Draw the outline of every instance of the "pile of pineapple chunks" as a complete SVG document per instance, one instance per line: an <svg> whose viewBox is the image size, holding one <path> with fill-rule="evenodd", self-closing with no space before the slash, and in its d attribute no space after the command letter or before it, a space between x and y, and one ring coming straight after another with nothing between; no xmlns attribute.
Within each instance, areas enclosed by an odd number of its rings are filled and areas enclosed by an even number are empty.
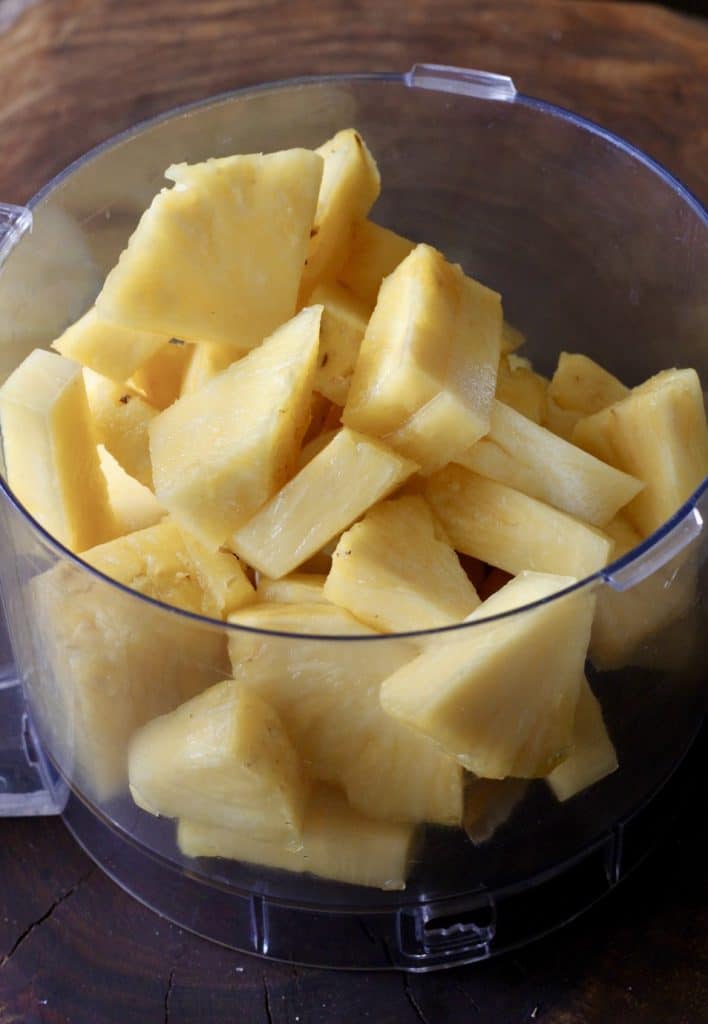
<svg viewBox="0 0 708 1024"><path fill-rule="evenodd" d="M584 670L587 655L598 668L621 668L645 639L693 604L695 581L685 562L626 595L572 586L638 545L672 515L708 473L708 438L700 383L693 369L668 369L631 390L589 358L563 352L550 382L516 352L524 338L503 319L501 298L427 244L415 244L367 218L381 188L377 166L358 132L348 128L320 147L170 166L165 175L173 184L155 197L91 308L46 350L34 350L1 388L0 413L8 477L15 494L50 533L98 571L157 601L246 628L227 632L151 608L64 563L31 579L27 590L41 628L48 682L40 694L46 727L70 752L72 774L99 801L129 791L144 810L177 819L177 841L186 856L220 856L382 888L403 888L419 824L466 825L471 836L510 811L521 780L544 777L559 800L566 800L616 769L615 751Z"/></svg>

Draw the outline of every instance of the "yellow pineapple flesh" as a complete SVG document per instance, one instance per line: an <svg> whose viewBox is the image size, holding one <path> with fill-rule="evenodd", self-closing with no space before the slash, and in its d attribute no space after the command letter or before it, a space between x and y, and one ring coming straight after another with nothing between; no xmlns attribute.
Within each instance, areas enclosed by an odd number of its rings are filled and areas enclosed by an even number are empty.
<svg viewBox="0 0 708 1024"><path fill-rule="evenodd" d="M127 473L148 488L153 488L148 429L151 421L157 414L157 410L146 401L130 386L116 382L89 369L84 369L84 382L96 438L115 458Z"/></svg>
<svg viewBox="0 0 708 1024"><path fill-rule="evenodd" d="M360 221L355 225L345 263L337 275L339 281L367 304L371 311L374 307L382 280L395 270L415 247L415 243L367 219Z"/></svg>
<svg viewBox="0 0 708 1024"><path fill-rule="evenodd" d="M534 372L529 361L520 357L516 357L512 352L501 356L498 371L496 393L497 399L538 424L542 422L546 406L547 380Z"/></svg>
<svg viewBox="0 0 708 1024"><path fill-rule="evenodd" d="M548 775L547 782L557 799L562 802L569 799L591 786L616 770L618 766L617 755L604 722L601 707L587 680L583 677L575 713L573 743L569 756Z"/></svg>
<svg viewBox="0 0 708 1024"><path fill-rule="evenodd" d="M422 497L404 496L375 505L361 521L343 533L333 554L332 565L324 587L325 596L374 628L386 632L402 632L431 629L460 622L479 604L479 598L451 546L438 538L432 511Z"/></svg>
<svg viewBox="0 0 708 1024"><path fill-rule="evenodd" d="M581 416L591 415L622 399L629 394L629 389L618 379L589 357L582 354L561 352L556 369L548 387L548 394L561 409L577 412Z"/></svg>
<svg viewBox="0 0 708 1024"><path fill-rule="evenodd" d="M143 215L119 261L109 274L95 305L101 318L135 329L160 333L187 341L233 345L240 350L253 347L295 313L299 283L316 206L323 165L320 155L301 148L285 152L227 157L193 165L172 165L165 174L175 185L159 192Z"/></svg>
<svg viewBox="0 0 708 1024"><path fill-rule="evenodd" d="M125 381L140 367L168 343L169 336L130 329L101 319L93 307L65 330L61 336L52 343L52 347L62 355L76 361L102 375L121 383Z"/></svg>
<svg viewBox="0 0 708 1024"><path fill-rule="evenodd" d="M313 388L339 407L344 406L351 378L369 317L369 310L363 302L342 286L331 282L318 284L311 293L309 301L314 304L321 304L323 308L317 368Z"/></svg>
<svg viewBox="0 0 708 1024"><path fill-rule="evenodd" d="M216 376L196 393L185 395L151 422L150 445L156 496L185 529L214 551L226 541L231 532L247 521L284 483L293 468L309 416L311 389L317 353L321 307L308 307L281 327L263 344Z"/></svg>
<svg viewBox="0 0 708 1024"><path fill-rule="evenodd" d="M116 525L116 537L155 525L166 516L166 511L160 504L151 490L129 475L104 446L99 444L98 451L100 464L106 483L109 501Z"/></svg>
<svg viewBox="0 0 708 1024"><path fill-rule="evenodd" d="M189 354L188 363L183 373L180 385L180 396L194 393L206 384L215 376L245 354L247 350L241 351L236 346L204 342L189 347Z"/></svg>
<svg viewBox="0 0 708 1024"><path fill-rule="evenodd" d="M329 603L324 594L325 574L309 573L293 573L275 581L265 576L260 576L256 590L258 600L269 603Z"/></svg>
<svg viewBox="0 0 708 1024"><path fill-rule="evenodd" d="M256 599L255 590L238 558L229 551L215 550L205 546L184 530L180 530L181 536L199 583L211 606L210 613L218 618L225 618L232 612Z"/></svg>
<svg viewBox="0 0 708 1024"><path fill-rule="evenodd" d="M141 365L129 379L129 384L142 393L151 406L161 411L172 405L181 394L184 378L192 359L195 346L174 339L161 348L149 359Z"/></svg>

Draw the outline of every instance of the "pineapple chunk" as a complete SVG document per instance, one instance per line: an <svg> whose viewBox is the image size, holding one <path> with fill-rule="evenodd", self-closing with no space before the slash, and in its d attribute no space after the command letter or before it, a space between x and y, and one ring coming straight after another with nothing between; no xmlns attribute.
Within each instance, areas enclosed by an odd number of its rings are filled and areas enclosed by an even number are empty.
<svg viewBox="0 0 708 1024"><path fill-rule="evenodd" d="M487 433L499 358L502 319L500 296L464 276L460 268L447 263L442 255L429 246L419 244L385 281L362 343L343 414L343 423L352 428L397 443L395 432L405 427L412 416L437 398L437 402L427 412L428 426L436 425L439 454L436 463L440 466ZM416 460L421 430L414 425L404 436L405 452ZM423 433L423 462L430 463L430 443Z"/></svg>
<svg viewBox="0 0 708 1024"><path fill-rule="evenodd" d="M573 435L574 442L610 464L643 480L647 487L626 507L626 515L643 537L647 537L673 515L708 475L708 430L700 381L695 370L673 370L661 372L630 392L626 398L578 422Z"/></svg>
<svg viewBox="0 0 708 1024"><path fill-rule="evenodd" d="M157 500L152 491L126 473L117 461L103 445L98 445L98 450L100 465L106 481L109 501L116 523L116 536L120 536L155 525L166 516L166 511Z"/></svg>
<svg viewBox="0 0 708 1024"><path fill-rule="evenodd" d="M525 337L521 332L506 321L502 323L501 340L501 349L502 353L507 354L512 353L525 343Z"/></svg>
<svg viewBox="0 0 708 1024"><path fill-rule="evenodd" d="M545 412L548 381L533 371L529 361L509 353L500 358L497 381L496 394L497 399L537 423L541 423Z"/></svg>
<svg viewBox="0 0 708 1024"><path fill-rule="evenodd" d="M172 711L147 723L135 734L130 744L128 762L130 792L137 805L152 814L186 818L200 824L243 830L251 840L299 844L308 786L301 764L276 712L255 693L228 679L207 689Z"/></svg>
<svg viewBox="0 0 708 1024"><path fill-rule="evenodd" d="M363 302L342 286L335 283L323 283L314 288L309 302L323 305L318 362L313 388L338 406L344 406L351 378L369 317L369 310Z"/></svg>
<svg viewBox="0 0 708 1024"><path fill-rule="evenodd" d="M413 844L414 828L409 825L370 820L349 806L342 794L332 787L317 785L307 803L300 846L293 848L285 844L259 842L241 830L217 828L180 818L177 834L178 845L185 855L191 857L222 857L295 872L308 872L312 875L337 881L389 890L404 890Z"/></svg>
<svg viewBox="0 0 708 1024"><path fill-rule="evenodd" d="M325 430L313 437L306 443L302 447L298 457L297 468L298 473L301 470L332 441L339 431L339 427L331 429Z"/></svg>
<svg viewBox="0 0 708 1024"><path fill-rule="evenodd" d="M117 527L109 501L105 479L101 470L81 365L62 356L35 348L0 388L0 421L8 483L17 497L41 525L60 542L74 551L82 551L115 535Z"/></svg>
<svg viewBox="0 0 708 1024"><path fill-rule="evenodd" d="M213 343L203 342L189 347L189 361L186 367L181 381L180 396L191 394L197 391L219 373L245 354L246 350L240 352L234 345L221 345Z"/></svg>
<svg viewBox="0 0 708 1024"><path fill-rule="evenodd" d="M323 158L308 150L294 149L274 154L234 156L192 165L172 165L165 174L176 185L159 193L143 215L116 267L109 274L95 305L100 317L127 327L160 333L188 341L234 345L237 349L252 348L295 313L299 283L322 174Z"/></svg>
<svg viewBox="0 0 708 1024"><path fill-rule="evenodd" d="M339 607L321 604L261 604L239 610L228 621L252 629L277 631L285 636L239 631L230 633L229 646L234 678L255 689L276 709L312 777L344 786L350 801L369 817L408 821L433 821L445 824L458 824L462 815L463 775L459 765L430 741L385 715L378 704L379 682L416 655L415 648L402 640L381 637Z"/></svg>
<svg viewBox="0 0 708 1024"><path fill-rule="evenodd" d="M258 598L263 602L296 604L309 603L329 603L324 594L325 574L307 573L294 573L279 580L274 580L264 576L260 576L256 590Z"/></svg>
<svg viewBox="0 0 708 1024"><path fill-rule="evenodd" d="M54 349L67 358L74 360L104 376L122 383L169 342L169 336L133 330L99 319L95 308L91 308L51 344Z"/></svg>
<svg viewBox="0 0 708 1024"><path fill-rule="evenodd" d="M325 543L349 525L377 501L385 497L417 469L416 465L376 441L345 428L234 535L230 543L240 557L266 575L277 579L291 572L323 547Z"/></svg>
<svg viewBox="0 0 708 1024"><path fill-rule="evenodd" d="M528 789L528 780L511 778L499 779L469 778L467 784L465 798L465 808L462 826L468 838L477 846L489 840L502 825L506 823Z"/></svg>
<svg viewBox="0 0 708 1024"><path fill-rule="evenodd" d="M382 707L391 715L428 735L479 777L502 779L508 776L525 778L545 775L568 755L572 740L573 722L594 608L594 596L583 590L545 601L574 584L575 578L523 572L481 605L468 617L469 627L447 641L426 650L383 682L380 693ZM480 621L512 610L520 609L516 615L486 622ZM522 611L523 605L545 600L538 608Z"/></svg>
<svg viewBox="0 0 708 1024"><path fill-rule="evenodd" d="M424 495L448 534L455 549L516 575L526 569L582 577L595 573L607 564L612 550L612 541L605 534L565 513L507 486L480 476L460 466L450 465L430 478Z"/></svg>
<svg viewBox="0 0 708 1024"><path fill-rule="evenodd" d="M153 487L149 447L148 426L157 414L157 410L142 398L135 390L124 384L120 384L89 369L84 369L83 373L89 407L97 439L114 457L128 474L149 489Z"/></svg>
<svg viewBox="0 0 708 1024"><path fill-rule="evenodd" d="M380 176L375 162L361 136L354 129L346 129L339 132L315 151L324 161L324 169L302 277L301 294L306 297L320 280L336 276L346 259L355 224L365 218L380 192Z"/></svg>
<svg viewBox="0 0 708 1024"><path fill-rule="evenodd" d="M147 721L170 710L226 675L226 646L224 634L145 601L67 561L31 580L26 589L33 620L43 624L40 633L32 639L36 670L27 681L28 695L40 729L61 769L88 795L100 801L119 795L127 785L127 747L133 732ZM175 604L199 615L210 609L194 577L188 555L173 524L164 523L84 553L83 560L127 586L165 604Z"/></svg>
<svg viewBox="0 0 708 1024"><path fill-rule="evenodd" d="M179 523L205 545L215 549L221 546L233 531L250 518L283 484L293 468L308 419L311 388L317 353L321 307L308 307L277 330L265 343L217 375L198 392L182 397L151 423L150 444L156 495Z"/></svg>
<svg viewBox="0 0 708 1024"><path fill-rule="evenodd" d="M560 409L577 412L581 416L587 416L599 411L627 396L630 390L600 365L585 355L561 352L555 372L548 387L548 394Z"/></svg>
<svg viewBox="0 0 708 1024"><path fill-rule="evenodd" d="M562 802L572 797L614 772L618 766L616 752L605 726L600 705L587 680L583 677L575 714L573 740L573 746L568 757L548 775L547 782L557 799Z"/></svg>
<svg viewBox="0 0 708 1024"><path fill-rule="evenodd" d="M574 427L582 416L578 411L562 409L547 393L546 395L540 422L544 427L562 439L572 443Z"/></svg>
<svg viewBox="0 0 708 1024"><path fill-rule="evenodd" d="M523 416L510 407L494 400L489 433L454 461L483 476L507 485L594 525L602 526L643 489L643 483L595 458Z"/></svg>
<svg viewBox="0 0 708 1024"><path fill-rule="evenodd" d="M622 591L617 591L608 582L597 591L597 605L589 651L591 662L601 670L618 669L629 663L635 664L646 642L666 626L681 618L696 604L697 562L690 558L690 549L684 549L667 563L639 582ZM615 543L612 560L622 558L641 543L642 537L630 524L624 515L619 515L605 527L606 531Z"/></svg>
<svg viewBox="0 0 708 1024"><path fill-rule="evenodd" d="M340 282L373 309L383 279L393 272L415 247L414 243L390 230L382 227L365 218L355 225L346 261L337 276Z"/></svg>
<svg viewBox="0 0 708 1024"><path fill-rule="evenodd" d="M181 536L200 585L211 604L213 609L211 613L220 618L226 618L231 612L255 600L255 591L239 559L229 551L214 551L206 547L186 531L180 530Z"/></svg>
<svg viewBox="0 0 708 1024"><path fill-rule="evenodd" d="M333 556L332 566L324 587L325 596L374 628L387 632L403 632L438 628L462 621L480 602L475 589L462 568L453 548L437 538L433 512L422 497L406 496L374 506L362 520L342 535Z"/></svg>
<svg viewBox="0 0 708 1024"><path fill-rule="evenodd" d="M184 377L190 364L195 346L174 339L161 348L148 360L138 368L128 382L143 394L148 402L156 409L161 411L172 405L181 394Z"/></svg>

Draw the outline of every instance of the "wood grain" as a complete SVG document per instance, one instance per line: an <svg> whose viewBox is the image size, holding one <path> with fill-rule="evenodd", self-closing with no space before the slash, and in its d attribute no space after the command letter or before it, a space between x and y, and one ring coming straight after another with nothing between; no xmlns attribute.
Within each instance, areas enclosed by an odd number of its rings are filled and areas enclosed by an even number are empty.
<svg viewBox="0 0 708 1024"><path fill-rule="evenodd" d="M652 5L589 2L471 2L467 0L355 0L327 3L316 0L179 0L0 0L0 127L3 139L0 199L19 203L84 150L136 121L178 104L239 86L306 73L403 69L420 60L509 72L520 90L578 111L630 139L674 172L705 201L708 196L708 26ZM272 1024L353 1022L529 1024L700 1024L708 1018L708 885L705 869L708 834L703 813L687 819L674 837L611 898L558 935L494 962L433 976L408 978L392 974L342 974L271 964L212 946L163 921L119 891L80 851L57 820L0 821L0 1024L207 1024L226 1021ZM705 807L705 788L697 788L696 808Z"/></svg>

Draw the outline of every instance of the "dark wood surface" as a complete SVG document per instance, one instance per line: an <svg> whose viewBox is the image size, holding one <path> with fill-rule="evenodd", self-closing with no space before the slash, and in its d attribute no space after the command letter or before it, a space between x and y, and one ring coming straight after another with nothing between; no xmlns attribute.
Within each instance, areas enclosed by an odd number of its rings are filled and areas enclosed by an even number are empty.
<svg viewBox="0 0 708 1024"><path fill-rule="evenodd" d="M508 72L522 91L562 104L602 123L643 148L686 182L705 201L708 196L708 23L650 5L589 2L473 2L469 0L352 0L340 2L258 0L0 0L0 200L21 202L64 165L98 141L155 112L232 87L304 73L404 69L419 60ZM271 964L210 945L165 922L119 891L80 851L58 820L0 821L0 1024L135 1024L239 1021L269 1024L362 1021L443 1024L447 1022L578 1024L702 1024L708 1020L708 837L705 787L697 788L696 809L638 872L607 900L564 931L522 951L485 964L431 976L337 973Z"/></svg>

